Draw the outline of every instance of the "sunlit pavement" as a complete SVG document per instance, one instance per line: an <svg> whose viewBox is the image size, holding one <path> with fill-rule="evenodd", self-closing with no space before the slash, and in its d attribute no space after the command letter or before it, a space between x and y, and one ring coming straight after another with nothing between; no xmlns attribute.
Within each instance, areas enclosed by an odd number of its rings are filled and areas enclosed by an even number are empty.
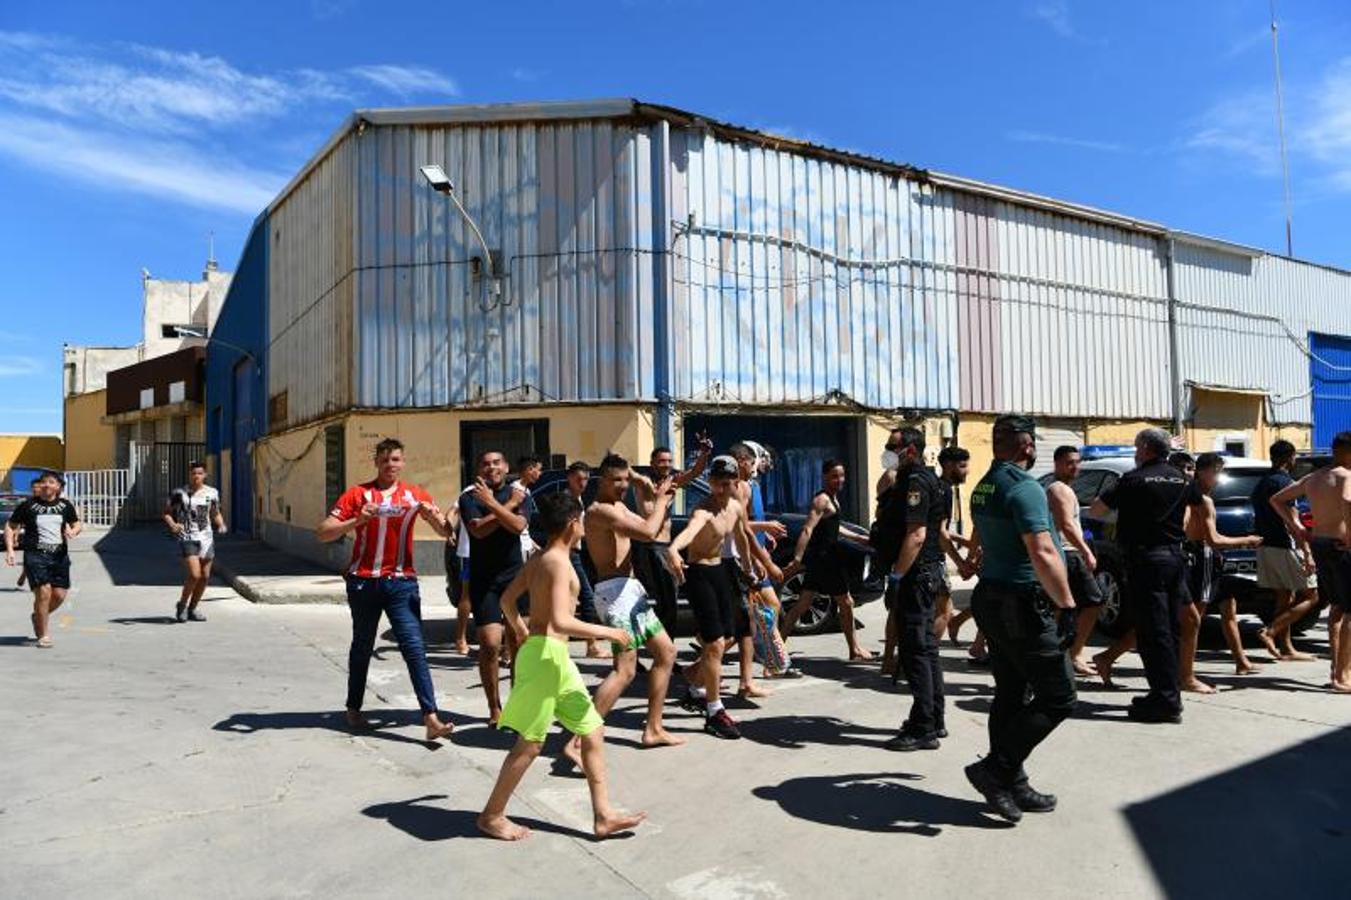
<svg viewBox="0 0 1351 900"><path fill-rule="evenodd" d="M961 771L982 752L991 678L965 664L965 650L944 645L951 736L939 751L904 755L883 750L910 701L870 664L846 664L837 633L792 642L804 679L770 684L775 695L752 705L728 703L746 738L726 743L702 734L700 719L668 704L668 724L691 740L683 749L641 750L636 743L644 709L641 680L606 722L611 791L618 805L649 811L650 819L632 838L593 843L585 781L554 761L556 739L528 775L509 811L536 831L524 844L504 845L477 837L473 822L512 738L486 729L475 663L454 653L452 612L441 594L424 595L430 658L440 701L459 726L451 743L425 745L401 657L384 630L371 671L367 708L394 721L371 736L352 737L341 727L349 620L342 606L253 606L222 585L208 590L207 623L172 623L179 564L171 544L147 528L144 537L100 556L94 535L76 542L73 599L55 618L53 650L27 643L28 594L1 590L0 701L5 766L0 771L0 897L590 896L811 897L866 894L949 896L1203 896L1268 890L1303 896L1345 896L1344 863L1351 841L1351 699L1324 692L1326 662L1269 665L1257 676L1236 678L1222 653L1204 653L1198 672L1222 688L1213 698L1189 697L1183 726L1135 726L1123 718L1130 698L1143 684L1136 656L1124 658L1115 692L1082 682L1080 711L1041 747L1028 767L1035 786L1059 794L1060 810L1010 827L986 814ZM884 611L879 602L860 609L865 645L880 651ZM603 675L605 663L578 660L590 681ZM1310 633L1307 649L1326 652L1322 625ZM0 569L0 581L9 589L18 571Z"/></svg>

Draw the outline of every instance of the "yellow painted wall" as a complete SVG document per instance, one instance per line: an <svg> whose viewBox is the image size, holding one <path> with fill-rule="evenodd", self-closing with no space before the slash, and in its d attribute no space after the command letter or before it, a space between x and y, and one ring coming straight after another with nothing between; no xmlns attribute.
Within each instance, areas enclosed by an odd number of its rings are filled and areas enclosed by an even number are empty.
<svg viewBox="0 0 1351 900"><path fill-rule="evenodd" d="M23 467L61 469L63 465L63 445L61 436L51 435L0 435L0 469L8 469L16 466Z"/></svg>
<svg viewBox="0 0 1351 900"><path fill-rule="evenodd" d="M106 389L82 394L67 396L64 402L64 427L65 433L64 466L66 470L95 470L115 467L117 426L102 424L101 419L106 412Z"/></svg>
<svg viewBox="0 0 1351 900"><path fill-rule="evenodd" d="M220 506L228 524L233 522L231 505L232 497L231 484L230 480L232 473L230 448L222 448L219 455L219 466L217 471L211 473L213 483L217 486L220 496Z"/></svg>
<svg viewBox="0 0 1351 900"><path fill-rule="evenodd" d="M1085 424L1086 443L1092 445L1133 445L1136 436L1141 430L1151 427L1161 427L1171 432L1171 424L1166 422L1155 422L1143 420L1105 421L1090 420Z"/></svg>
<svg viewBox="0 0 1351 900"><path fill-rule="evenodd" d="M1192 388L1192 417L1185 429L1188 447L1198 452L1222 449L1216 443L1226 436L1244 435L1248 440L1250 456L1265 458L1270 444L1281 438L1291 441L1299 449L1308 450L1313 439L1310 426L1289 425L1281 426L1268 424L1266 417L1266 399L1263 395Z"/></svg>
<svg viewBox="0 0 1351 900"><path fill-rule="evenodd" d="M396 437L405 444L405 480L424 486L444 509L457 500L461 487L460 422L531 418L548 418L550 452L565 455L569 462L580 459L595 465L607 451L617 452L636 462L646 463L654 443L650 413L635 406L518 408L490 411L445 411L360 413L259 440L255 466L258 494L263 500L262 519L311 528L326 515L324 441L324 425L345 423L345 484L359 483L373 477L373 447L384 437ZM422 540L440 540L427 528L414 533Z"/></svg>

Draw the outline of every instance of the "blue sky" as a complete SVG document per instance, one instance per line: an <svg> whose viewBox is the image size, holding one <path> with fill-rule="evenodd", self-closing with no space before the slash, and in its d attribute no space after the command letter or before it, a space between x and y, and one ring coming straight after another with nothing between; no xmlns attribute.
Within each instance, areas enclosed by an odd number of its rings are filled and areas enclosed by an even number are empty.
<svg viewBox="0 0 1351 900"><path fill-rule="evenodd" d="M1108 3L1085 0L1007 0L980 2L722 2L643 0L408 5L351 0L95 3L6 0L0 8L0 366L0 432L60 431L61 344L132 344L139 338L141 267L160 277L198 278L211 231L222 267L232 268L253 217L354 107L631 96L809 140L1063 198L1277 251L1284 250L1284 232L1267 1ZM1295 255L1351 269L1351 12L1342 0L1279 3L1293 189Z"/></svg>

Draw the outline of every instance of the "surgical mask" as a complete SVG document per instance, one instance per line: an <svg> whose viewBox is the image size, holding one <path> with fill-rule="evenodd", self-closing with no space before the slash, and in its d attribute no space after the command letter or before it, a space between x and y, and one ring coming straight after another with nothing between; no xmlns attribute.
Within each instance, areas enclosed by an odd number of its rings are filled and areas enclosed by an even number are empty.
<svg viewBox="0 0 1351 900"><path fill-rule="evenodd" d="M888 449L883 451L880 459L882 467L886 470L898 469L900 465L900 457L895 451Z"/></svg>
<svg viewBox="0 0 1351 900"><path fill-rule="evenodd" d="M1035 467L1037 458L1034 452L1025 462L1024 469L1030 471Z"/></svg>

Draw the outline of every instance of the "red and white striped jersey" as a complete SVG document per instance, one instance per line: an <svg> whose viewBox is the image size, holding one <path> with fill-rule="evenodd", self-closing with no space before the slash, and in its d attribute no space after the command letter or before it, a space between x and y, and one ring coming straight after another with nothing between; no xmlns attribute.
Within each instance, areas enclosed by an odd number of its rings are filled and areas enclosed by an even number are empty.
<svg viewBox="0 0 1351 900"><path fill-rule="evenodd" d="M382 492L374 481L350 487L338 500L329 515L343 522L358 518L361 508L369 502L378 506L377 514L356 529L351 560L347 574L359 577L416 577L413 561L413 534L420 502L431 502L431 496L420 486L397 483Z"/></svg>

